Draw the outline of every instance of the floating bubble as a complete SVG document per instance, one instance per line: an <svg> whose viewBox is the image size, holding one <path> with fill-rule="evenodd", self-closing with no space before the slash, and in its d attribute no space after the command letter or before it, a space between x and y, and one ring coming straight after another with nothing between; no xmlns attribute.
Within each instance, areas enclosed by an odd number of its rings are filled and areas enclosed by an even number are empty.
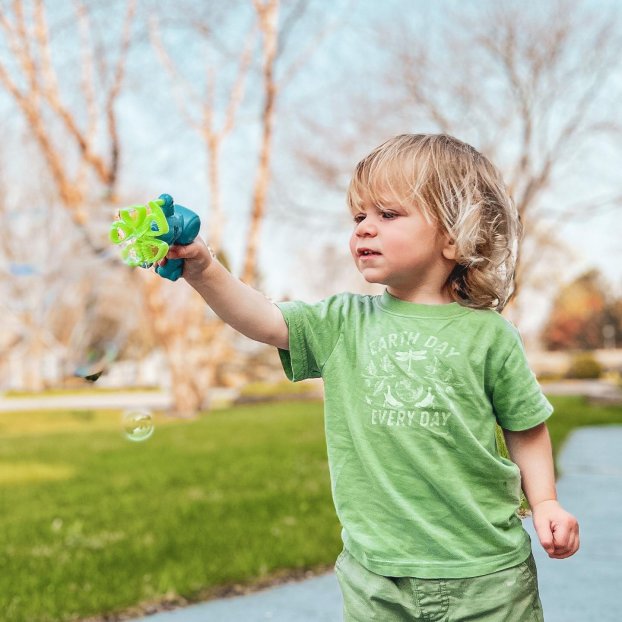
<svg viewBox="0 0 622 622"><path fill-rule="evenodd" d="M144 409L132 409L124 412L122 416L122 424L125 435L130 441L139 442L146 440L151 437L154 431L154 419L151 411Z"/></svg>

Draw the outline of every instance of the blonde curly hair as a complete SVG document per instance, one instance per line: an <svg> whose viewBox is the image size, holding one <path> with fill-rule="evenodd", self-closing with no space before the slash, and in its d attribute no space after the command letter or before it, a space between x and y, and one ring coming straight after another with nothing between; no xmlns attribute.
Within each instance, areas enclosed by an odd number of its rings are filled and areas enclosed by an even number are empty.
<svg viewBox="0 0 622 622"><path fill-rule="evenodd" d="M490 308L501 311L511 296L521 227L518 212L498 170L488 159L471 146L451 136L442 134L405 134L390 138L358 163L348 189L347 200L350 210L356 214L367 201L380 207L388 206L392 199L420 209L428 221L435 223L452 238L455 244L457 265L448 278L447 288L453 299L462 305L474 308Z"/></svg>

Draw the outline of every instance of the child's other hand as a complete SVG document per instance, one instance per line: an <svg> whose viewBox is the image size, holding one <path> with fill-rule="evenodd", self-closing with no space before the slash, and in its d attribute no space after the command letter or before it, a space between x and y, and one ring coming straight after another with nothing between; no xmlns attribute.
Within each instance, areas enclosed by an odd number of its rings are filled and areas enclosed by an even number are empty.
<svg viewBox="0 0 622 622"><path fill-rule="evenodd" d="M551 558L564 559L574 554L579 549L579 526L575 517L563 509L556 500L547 500L539 503L532 508L533 524L542 546Z"/></svg>
<svg viewBox="0 0 622 622"><path fill-rule="evenodd" d="M210 266L214 259L211 250L201 238L197 237L193 242L187 245L174 245L170 247L165 258L158 262L158 265L162 266L166 265L167 261L173 259L182 259L184 260L182 277L189 281L196 280L202 277L205 270Z"/></svg>

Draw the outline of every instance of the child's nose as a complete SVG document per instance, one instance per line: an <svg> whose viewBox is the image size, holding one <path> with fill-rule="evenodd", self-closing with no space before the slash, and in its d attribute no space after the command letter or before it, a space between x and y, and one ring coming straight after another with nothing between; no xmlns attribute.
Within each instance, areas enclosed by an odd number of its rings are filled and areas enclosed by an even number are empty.
<svg viewBox="0 0 622 622"><path fill-rule="evenodd" d="M368 218L366 218L360 222L359 222L355 230L355 234L360 237L367 237L376 235L377 231L375 224Z"/></svg>

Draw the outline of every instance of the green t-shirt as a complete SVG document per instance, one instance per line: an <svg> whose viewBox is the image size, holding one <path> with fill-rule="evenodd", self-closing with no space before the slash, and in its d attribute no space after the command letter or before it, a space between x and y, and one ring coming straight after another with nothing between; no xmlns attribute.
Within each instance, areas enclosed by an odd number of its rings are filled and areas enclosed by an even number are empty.
<svg viewBox="0 0 622 622"><path fill-rule="evenodd" d="M293 381L322 376L325 388L325 424L332 493L346 549L362 564L377 575L429 578L457 578L483 575L521 563L530 553L530 540L516 512L520 498L520 472L515 464L499 455L496 444L495 423L508 430L522 430L537 426L553 412L527 363L518 330L494 310L473 310L458 304L424 305L402 301L385 292L382 296L337 295L315 304L288 302L278 304L289 327L289 351L278 350L287 375Z"/></svg>

